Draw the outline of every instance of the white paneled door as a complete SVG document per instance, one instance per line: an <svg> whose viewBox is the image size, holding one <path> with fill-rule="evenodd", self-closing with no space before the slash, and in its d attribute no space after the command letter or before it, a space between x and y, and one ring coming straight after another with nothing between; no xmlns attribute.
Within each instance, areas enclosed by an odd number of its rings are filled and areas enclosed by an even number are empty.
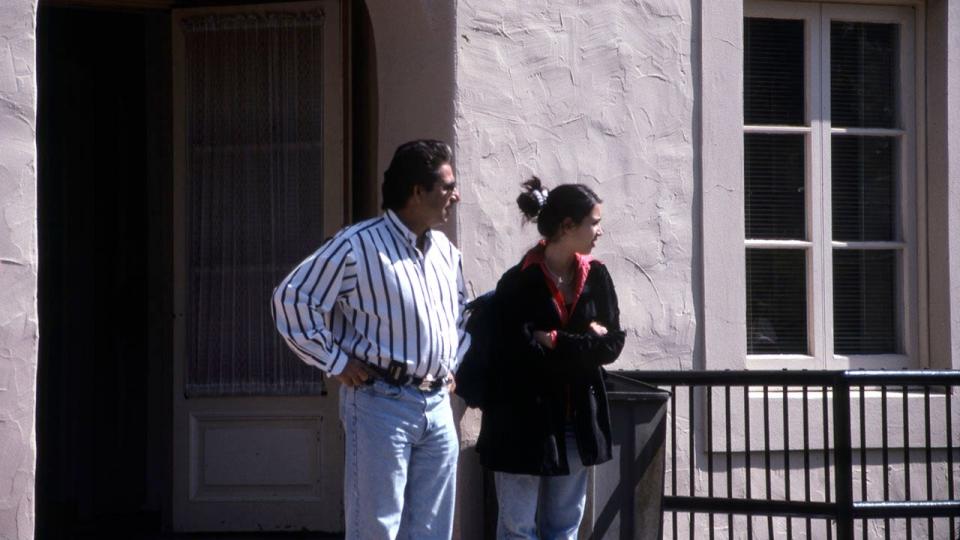
<svg viewBox="0 0 960 540"><path fill-rule="evenodd" d="M312 2L175 10L173 20L174 117L175 358L174 401L173 525L177 531L249 531L342 530L342 445L334 387L328 394L318 371L303 364L285 349L273 327L269 300L272 289L289 270L345 222L341 5L338 0Z"/></svg>

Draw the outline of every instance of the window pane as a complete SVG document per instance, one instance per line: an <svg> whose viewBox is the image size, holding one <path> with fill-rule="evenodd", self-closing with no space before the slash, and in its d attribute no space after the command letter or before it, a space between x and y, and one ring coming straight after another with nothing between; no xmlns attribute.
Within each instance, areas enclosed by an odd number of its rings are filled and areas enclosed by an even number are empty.
<svg viewBox="0 0 960 540"><path fill-rule="evenodd" d="M744 43L745 47L744 70L744 99L745 125L768 124L804 125L804 20L792 20L746 18L744 25Z"/></svg>
<svg viewBox="0 0 960 540"><path fill-rule="evenodd" d="M895 240L897 236L896 229L896 207L895 138L886 137L833 136L832 143L832 217L834 239L846 241L869 240Z"/></svg>
<svg viewBox="0 0 960 540"><path fill-rule="evenodd" d="M806 263L805 250L792 250L746 249L747 322L747 342L748 354L779 353L807 354Z"/></svg>
<svg viewBox="0 0 960 540"><path fill-rule="evenodd" d="M831 25L831 118L834 126L853 127L896 127L898 59L898 27L894 24L861 23L833 21Z"/></svg>
<svg viewBox="0 0 960 540"><path fill-rule="evenodd" d="M833 260L834 314L834 347L837 354L878 354L899 352L897 333L896 314L897 252L892 250L834 250Z"/></svg>
<svg viewBox="0 0 960 540"><path fill-rule="evenodd" d="M805 152L804 135L745 134L745 205L746 235L748 239L805 239L805 195L804 190L805 168Z"/></svg>
<svg viewBox="0 0 960 540"><path fill-rule="evenodd" d="M188 216L189 220L186 388L187 396L260 395L307 395L323 393L322 373L298 360L278 337L268 306L272 289L290 269L323 240L323 82L322 17L273 15L263 17L207 16L185 20Z"/></svg>

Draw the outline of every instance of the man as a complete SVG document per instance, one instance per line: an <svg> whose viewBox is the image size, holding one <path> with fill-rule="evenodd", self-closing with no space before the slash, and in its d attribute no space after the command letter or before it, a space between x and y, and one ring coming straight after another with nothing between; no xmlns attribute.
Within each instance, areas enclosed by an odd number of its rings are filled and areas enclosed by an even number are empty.
<svg viewBox="0 0 960 540"><path fill-rule="evenodd" d="M460 252L434 227L446 221L459 197L451 165L452 153L448 145L435 140L418 140L399 146L383 179L383 215L343 229L303 262L277 287L273 299L274 318L282 337L301 359L335 377L340 383L340 415L346 434L345 499L346 538L367 540L384 538L449 539L452 533L456 468L459 446L449 400L452 376L470 341L463 323L464 292Z"/></svg>

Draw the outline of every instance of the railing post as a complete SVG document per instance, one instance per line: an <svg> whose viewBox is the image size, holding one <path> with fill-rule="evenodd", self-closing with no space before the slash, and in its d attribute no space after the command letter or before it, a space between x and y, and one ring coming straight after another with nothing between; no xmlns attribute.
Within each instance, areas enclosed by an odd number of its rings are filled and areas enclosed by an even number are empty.
<svg viewBox="0 0 960 540"><path fill-rule="evenodd" d="M850 418L850 407L849 384L842 371L836 375L832 389L833 398L834 448L834 465L837 517L837 534L838 540L853 540L852 460Z"/></svg>

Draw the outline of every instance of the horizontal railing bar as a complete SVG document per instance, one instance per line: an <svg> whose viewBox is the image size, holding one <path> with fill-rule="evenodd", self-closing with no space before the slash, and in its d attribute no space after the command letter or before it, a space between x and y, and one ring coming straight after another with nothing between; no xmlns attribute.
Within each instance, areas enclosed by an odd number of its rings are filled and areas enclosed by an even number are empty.
<svg viewBox="0 0 960 540"><path fill-rule="evenodd" d="M867 384L918 384L923 385L960 384L960 370L857 370L837 371L815 370L780 370L704 371L693 370L689 371L620 371L615 373L651 384L675 384L679 386L729 385L740 386L781 386L785 385L793 387L830 385L839 379L856 385Z"/></svg>
<svg viewBox="0 0 960 540"><path fill-rule="evenodd" d="M713 497L663 496L663 511L724 514L729 513L741 515L793 517L820 519L834 519L837 515L837 503L797 501L780 501L756 499ZM955 517L960 515L960 501L888 501L867 502L859 501L853 503L853 519L869 519L888 518L892 519L932 517Z"/></svg>
<svg viewBox="0 0 960 540"><path fill-rule="evenodd" d="M878 385L892 383L899 385L906 384L925 384L929 385L944 384L960 384L960 370L850 370L843 372L843 378L851 383L859 385L866 384L874 384Z"/></svg>
<svg viewBox="0 0 960 540"><path fill-rule="evenodd" d="M901 501L897 502L891 501L862 501L853 503L853 518L858 519L888 518L892 519L914 517L955 517L960 516L960 501Z"/></svg>
<svg viewBox="0 0 960 540"><path fill-rule="evenodd" d="M663 496L663 511L706 513L781 517L795 517L821 519L833 519L837 516L836 505L832 503L797 501L785 501L753 499L716 497Z"/></svg>
<svg viewBox="0 0 960 540"><path fill-rule="evenodd" d="M675 384L679 386L726 385L772 386L776 385L781 386L785 384L792 386L819 386L832 384L842 372L836 371L798 371L776 370L722 371L706 371L693 370L689 371L620 371L619 374L651 384Z"/></svg>

